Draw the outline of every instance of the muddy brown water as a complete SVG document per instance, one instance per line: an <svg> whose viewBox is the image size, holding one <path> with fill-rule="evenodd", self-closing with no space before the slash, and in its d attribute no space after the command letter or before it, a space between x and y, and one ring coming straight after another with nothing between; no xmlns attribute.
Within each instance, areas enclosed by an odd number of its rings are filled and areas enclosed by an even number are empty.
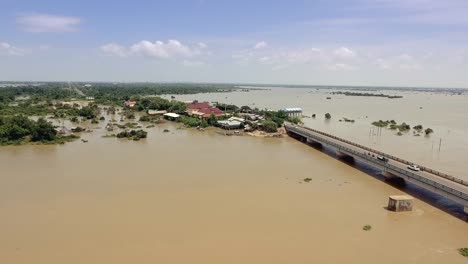
<svg viewBox="0 0 468 264"><path fill-rule="evenodd" d="M334 91L340 91L340 89L324 90L318 90L314 88L285 88L271 87L270 90L254 90L249 92L213 93L190 95L175 95L177 100L184 100L216 101L224 103L277 110L287 107L299 107L303 109L304 115L310 116L316 113L316 118L303 118L304 123L308 126L399 157L468 181L468 166L466 162L468 155L468 94L454 96L446 94L398 90L364 91L358 92L382 93L392 95L403 95L402 99L393 99L374 97L361 97L329 94ZM414 136L412 132L397 137L397 131L386 129L379 130L371 125L373 121L394 119L397 123L405 122L413 126L420 124L425 128L429 127L436 131L430 136ZM339 122L342 118L354 119L355 123ZM324 118L325 113L330 113L332 117L328 122Z"/></svg>
<svg viewBox="0 0 468 264"><path fill-rule="evenodd" d="M466 223L420 200L416 200L414 211L401 213L390 212L384 209L389 195L402 194L399 190L323 153L290 138L257 138L245 136L226 137L213 132L179 129L170 123L148 129L149 139L137 142L101 137L103 132L99 130L82 136L90 141L86 144L78 141L61 146L13 146L0 148L0 263L13 264L176 263L442 263L467 263L465 259L455 249L468 246L468 229ZM362 227L367 224L372 226L372 231L363 231ZM303 178L311 178L312 182L304 183ZM172 132L164 133L163 128L168 128Z"/></svg>

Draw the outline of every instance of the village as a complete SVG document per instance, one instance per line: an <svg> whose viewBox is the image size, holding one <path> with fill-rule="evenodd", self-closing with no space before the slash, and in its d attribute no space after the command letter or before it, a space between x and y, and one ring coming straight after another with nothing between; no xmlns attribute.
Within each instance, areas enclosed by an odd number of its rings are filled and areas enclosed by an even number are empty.
<svg viewBox="0 0 468 264"><path fill-rule="evenodd" d="M168 121L181 122L190 127L195 127L200 130L204 130L207 127L217 127L227 131L224 135L240 135L244 133L248 135L278 137L282 136L285 132L281 125L286 121L295 123L299 123L302 116L302 108L285 108L277 111L252 109L246 106L240 107L234 105L223 105L216 103L212 105L208 102L200 102L196 100L194 101L183 102L185 105L185 111L172 112L167 110L156 110L150 109L145 111L146 115L151 118L145 118L145 115L140 116L140 120L160 120L163 118ZM134 109L138 102L134 100L129 100L124 102L124 109ZM224 111L219 108L224 106Z"/></svg>
<svg viewBox="0 0 468 264"><path fill-rule="evenodd" d="M245 106L228 105L215 102L214 103L194 101L181 102L173 99L169 100L158 97L147 98L147 97L123 101L120 106L99 105L94 102L94 98L88 96L85 100L77 100L58 102L54 104L55 114L55 119L66 118L73 111L79 116L73 116L68 120L72 122L72 127L65 126L63 120L61 126L57 127L57 134L64 136L78 136L83 132L92 132L96 127L91 125L107 121L105 128L108 133L103 137L110 137L125 138L133 140L139 140L146 137L148 133L144 128L152 128L159 124L167 122L178 123L188 128L192 128L202 131L211 128L216 130L218 134L229 136L240 135L246 135L258 137L283 137L286 133L283 125L285 121L297 124L302 122L302 108L284 108L276 111L266 109L262 110ZM67 114L56 114L65 109ZM85 143L89 141L81 139Z"/></svg>

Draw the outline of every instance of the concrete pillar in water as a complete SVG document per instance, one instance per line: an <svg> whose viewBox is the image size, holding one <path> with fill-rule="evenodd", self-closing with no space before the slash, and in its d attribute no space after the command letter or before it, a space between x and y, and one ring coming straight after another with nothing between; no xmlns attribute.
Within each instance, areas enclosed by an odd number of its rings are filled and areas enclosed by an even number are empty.
<svg viewBox="0 0 468 264"><path fill-rule="evenodd" d="M398 177L385 170L382 172L383 176L388 180L389 179L391 179Z"/></svg>
<svg viewBox="0 0 468 264"><path fill-rule="evenodd" d="M468 207L465 206L464 209L464 211L467 215L468 213Z"/></svg>

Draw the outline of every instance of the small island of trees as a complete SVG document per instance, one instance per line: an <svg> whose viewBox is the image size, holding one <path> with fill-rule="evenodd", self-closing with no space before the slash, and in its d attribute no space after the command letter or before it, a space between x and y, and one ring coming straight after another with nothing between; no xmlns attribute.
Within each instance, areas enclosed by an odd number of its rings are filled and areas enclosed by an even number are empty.
<svg viewBox="0 0 468 264"><path fill-rule="evenodd" d="M380 121L375 121L371 124L377 127L383 128L387 128L391 130L398 130L397 136L398 135L402 136L404 132L407 132L411 130L411 126L403 121L401 124L396 124L398 123L394 120L388 120L384 121L382 120L378 120ZM420 134L423 130L423 126L421 125L417 125L413 127L415 136L419 136ZM424 131L425 135L427 136L433 133L433 129L427 127Z"/></svg>

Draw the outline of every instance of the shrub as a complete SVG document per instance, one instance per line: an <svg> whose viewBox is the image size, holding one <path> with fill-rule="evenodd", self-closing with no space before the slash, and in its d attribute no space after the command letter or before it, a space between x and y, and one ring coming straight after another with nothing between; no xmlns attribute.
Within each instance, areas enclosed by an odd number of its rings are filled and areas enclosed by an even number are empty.
<svg viewBox="0 0 468 264"><path fill-rule="evenodd" d="M277 128L278 128L276 123L270 120L265 120L267 121L264 121L262 125L263 125L263 130L268 133L272 133L277 132Z"/></svg>
<svg viewBox="0 0 468 264"><path fill-rule="evenodd" d="M426 130L425 128L425 134L428 135L432 134L434 132L431 128L427 128Z"/></svg>
<svg viewBox="0 0 468 264"><path fill-rule="evenodd" d="M371 225L365 225L365 227L364 225L362 229L365 231L369 231L373 228L372 227Z"/></svg>
<svg viewBox="0 0 468 264"><path fill-rule="evenodd" d="M328 119L326 120L331 119L331 114L330 113L326 113L325 116L325 118Z"/></svg>
<svg viewBox="0 0 468 264"><path fill-rule="evenodd" d="M457 250L459 251L459 252L462 256L467 257L468 257L468 248L461 248Z"/></svg>
<svg viewBox="0 0 468 264"><path fill-rule="evenodd" d="M146 115L144 115L140 117L139 120L140 121L145 122L149 122L151 120L150 116Z"/></svg>

